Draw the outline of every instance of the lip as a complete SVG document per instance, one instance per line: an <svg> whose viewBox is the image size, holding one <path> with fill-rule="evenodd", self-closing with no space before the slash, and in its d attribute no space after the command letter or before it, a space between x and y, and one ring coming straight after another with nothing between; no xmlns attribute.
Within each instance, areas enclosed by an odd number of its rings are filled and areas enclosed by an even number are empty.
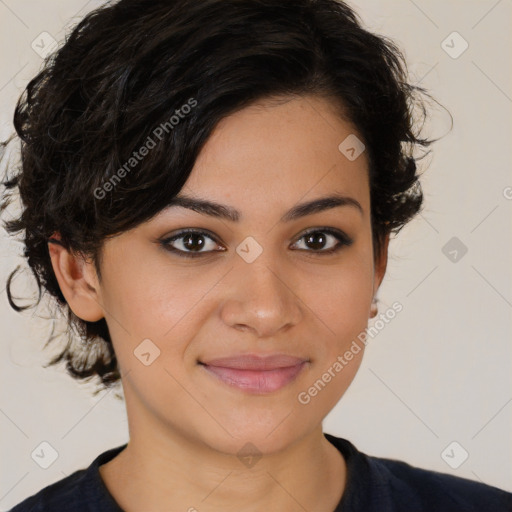
<svg viewBox="0 0 512 512"><path fill-rule="evenodd" d="M294 380L308 363L308 359L282 354L276 354L265 356L253 354L247 354L210 360L206 362L199 362L202 367L211 375L230 386L252 394L265 394L279 390Z"/></svg>

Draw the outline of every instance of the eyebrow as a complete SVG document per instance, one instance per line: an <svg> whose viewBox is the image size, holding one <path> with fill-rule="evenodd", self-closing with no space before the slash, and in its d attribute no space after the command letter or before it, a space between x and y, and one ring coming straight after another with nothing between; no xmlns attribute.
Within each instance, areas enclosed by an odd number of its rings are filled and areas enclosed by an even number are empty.
<svg viewBox="0 0 512 512"><path fill-rule="evenodd" d="M281 217L280 222L288 222L316 213L332 209L337 207L346 206L352 207L359 211L362 216L364 212L361 204L354 198L338 194L333 194L328 196L298 204L293 207ZM177 196L170 201L165 209L176 207L183 207L197 212L203 214L228 220L233 222L237 222L242 218L242 214L234 208L227 205L223 205L213 201L183 195Z"/></svg>

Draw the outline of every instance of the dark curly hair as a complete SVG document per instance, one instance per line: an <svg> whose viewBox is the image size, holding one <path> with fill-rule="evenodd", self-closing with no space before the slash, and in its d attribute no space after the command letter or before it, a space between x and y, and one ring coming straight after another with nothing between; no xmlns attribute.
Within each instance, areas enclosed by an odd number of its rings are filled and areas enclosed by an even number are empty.
<svg viewBox="0 0 512 512"><path fill-rule="evenodd" d="M394 42L365 30L356 14L344 2L331 0L121 0L90 12L77 24L57 51L47 57L41 71L28 83L15 108L14 123L21 147L21 165L10 166L3 182L5 192L0 211L8 206L17 187L22 205L21 215L3 223L9 233L24 232L24 255L37 282L41 299L41 288L57 300L53 304L67 316L67 345L48 365L65 360L68 372L77 379L100 377L102 387L108 387L121 378L106 321L86 322L75 316L66 303L53 271L47 243L59 243L69 250L92 259L101 280L101 248L107 237L126 231L155 216L177 195L189 176L199 152L221 119L261 99L313 95L329 99L345 119L353 123L366 147L369 169L372 230L375 257L388 234L398 232L421 208L423 198L416 163L433 141L419 136L427 115L423 96L431 97L424 89L409 83L405 58ZM149 137L156 143L140 163L131 160ZM14 303L10 288L17 267L9 276L6 289L10 305L18 311L28 308ZM60 233L60 240L50 240L54 233Z"/></svg>

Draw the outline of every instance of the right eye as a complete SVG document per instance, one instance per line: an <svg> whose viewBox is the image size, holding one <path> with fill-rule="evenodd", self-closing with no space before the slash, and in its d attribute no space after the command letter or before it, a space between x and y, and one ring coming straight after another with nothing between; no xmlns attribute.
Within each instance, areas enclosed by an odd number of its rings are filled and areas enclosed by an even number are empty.
<svg viewBox="0 0 512 512"><path fill-rule="evenodd" d="M167 250L176 254L181 257L190 258L194 258L215 252L214 250L201 250L208 246L208 241L205 241L207 238L210 242L210 248L213 249L219 245L211 235L204 231L200 230L186 229L188 230L183 230L173 236L160 240L160 244Z"/></svg>

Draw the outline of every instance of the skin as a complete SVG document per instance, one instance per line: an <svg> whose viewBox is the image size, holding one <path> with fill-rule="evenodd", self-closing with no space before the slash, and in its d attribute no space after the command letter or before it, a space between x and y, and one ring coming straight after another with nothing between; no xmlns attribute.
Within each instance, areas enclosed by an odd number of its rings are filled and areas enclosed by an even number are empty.
<svg viewBox="0 0 512 512"><path fill-rule="evenodd" d="M367 154L350 161L337 148L356 128L339 116L327 99L303 96L278 103L260 102L222 120L201 152L181 195L200 197L236 208L242 215L238 222L212 217L180 207L165 209L152 219L105 242L100 282L90 261L49 243L53 267L65 298L75 314L88 322L106 318L121 370L130 434L128 446L116 458L100 467L100 473L112 495L124 510L257 511L263 510L332 512L340 500L346 485L346 464L339 451L324 438L321 422L346 391L360 366L363 349L305 406L297 400L298 393L308 390L366 328L369 318L375 314L371 304L386 271L388 238L376 259L373 253ZM270 394L247 394L213 378L197 361L249 352L268 353L278 352L310 358L310 362L293 382ZM217 239L204 238L203 256L195 259L180 258L157 242L184 228L208 229ZM297 203L331 195L334 191L359 201L363 212L352 206L333 207L286 223L279 218ZM316 246L303 236L306 229L328 227L344 231L354 242L327 256L320 253L339 243L331 234ZM147 337L161 350L160 355L147 367L134 356L134 349ZM235 248L250 235L264 250L251 264L240 257ZM249 441L263 455L253 467L246 467L236 454ZM183 238L173 242L173 247L188 251Z"/></svg>

